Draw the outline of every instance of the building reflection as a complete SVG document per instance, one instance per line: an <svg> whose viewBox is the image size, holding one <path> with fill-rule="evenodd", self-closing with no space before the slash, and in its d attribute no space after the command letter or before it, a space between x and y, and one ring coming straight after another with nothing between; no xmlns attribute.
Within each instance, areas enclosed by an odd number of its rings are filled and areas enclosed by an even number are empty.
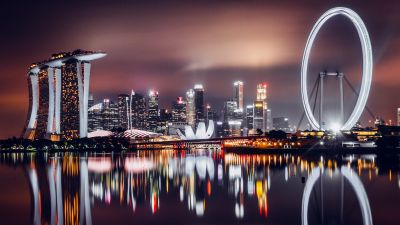
<svg viewBox="0 0 400 225"><path fill-rule="evenodd" d="M162 210L168 210L168 206L163 204L163 197L171 193L177 193L177 201L184 205L191 214L201 217L207 214L207 208L216 192L231 200L227 202L226 208L233 211L237 219L245 218L248 206L256 202L259 216L267 219L270 206L268 201L272 185L271 177L276 176L274 181L284 183L292 181L300 181L305 184L305 193L311 190L306 189L318 173L331 178L340 174L350 182L357 183L353 187L360 202L368 203L368 199L365 193L358 193L356 189L363 190L363 185L359 177L368 177L364 182L372 182L379 174L387 177L386 182L396 181L400 184L398 161L388 168L386 161L373 155L350 155L338 158L328 158L317 156L307 158L289 154L283 155L246 155L226 154L222 151L208 150L185 151L169 150L161 151L141 151L121 155L113 154L45 154L41 155L25 154L4 154L1 159L2 163L6 163L12 166L24 167L30 183L32 202L32 218L33 224L92 224L92 209L95 204L115 204L130 208L134 215L138 207L147 208L151 213L156 214Z"/></svg>

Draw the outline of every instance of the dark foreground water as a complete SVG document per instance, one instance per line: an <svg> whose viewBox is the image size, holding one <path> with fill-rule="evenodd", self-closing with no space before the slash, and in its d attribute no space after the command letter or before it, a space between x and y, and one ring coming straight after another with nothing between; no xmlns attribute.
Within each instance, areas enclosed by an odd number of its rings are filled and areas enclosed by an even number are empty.
<svg viewBox="0 0 400 225"><path fill-rule="evenodd" d="M329 158L320 156L309 157L293 155L241 155L229 154L216 150L204 150L182 151L167 150L163 151L144 151L126 154L2 154L0 162L0 224L207 224L353 224L369 224L396 225L400 224L400 181L398 156L354 155L338 156Z"/></svg>

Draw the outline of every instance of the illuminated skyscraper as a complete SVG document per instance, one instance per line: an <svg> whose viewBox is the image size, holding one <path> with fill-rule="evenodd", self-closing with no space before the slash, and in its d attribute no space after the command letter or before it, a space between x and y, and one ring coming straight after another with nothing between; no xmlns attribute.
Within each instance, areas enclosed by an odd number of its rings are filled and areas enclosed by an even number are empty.
<svg viewBox="0 0 400 225"><path fill-rule="evenodd" d="M158 102L159 98L158 92L156 91L151 90L149 93L148 104L148 108L147 113L148 111L147 129L154 132L157 130L159 119L159 106Z"/></svg>
<svg viewBox="0 0 400 225"><path fill-rule="evenodd" d="M264 131L265 125L265 124L264 117L265 119L264 112L265 112L264 107L264 102L262 101L255 101L254 104L253 129L256 130L260 129L260 130Z"/></svg>
<svg viewBox="0 0 400 225"><path fill-rule="evenodd" d="M61 53L55 54L48 60L31 65L28 74L28 80L30 92L29 115L23 134L24 138L33 139L43 138L58 139L69 139L87 136L88 128L88 108L89 90L91 61L104 57L107 54L100 52L94 52L79 50L69 53Z"/></svg>
<svg viewBox="0 0 400 225"><path fill-rule="evenodd" d="M172 103L172 122L186 122L186 102L184 102L182 97L178 97L177 100Z"/></svg>
<svg viewBox="0 0 400 225"><path fill-rule="evenodd" d="M273 129L272 113L270 109L267 109L266 111L267 115L266 116L267 120L266 121L266 131L269 131Z"/></svg>
<svg viewBox="0 0 400 225"><path fill-rule="evenodd" d="M196 113L195 110L195 103L194 99L195 93L191 88L186 94L187 109L186 113L186 117L188 125L192 126L192 128L195 124Z"/></svg>
<svg viewBox="0 0 400 225"><path fill-rule="evenodd" d="M244 107L243 102L243 82L241 81L236 81L235 83L234 81L235 93L235 99L237 103L237 108L243 110Z"/></svg>
<svg viewBox="0 0 400 225"><path fill-rule="evenodd" d="M199 122L203 122L205 118L204 115L204 90L202 85L201 84L197 84L194 86L194 90L195 96L194 94L195 99L194 99L195 111L196 115L195 120L196 127Z"/></svg>
<svg viewBox="0 0 400 225"><path fill-rule="evenodd" d="M268 83L264 82L257 85L257 101L266 101L267 97L267 84Z"/></svg>
<svg viewBox="0 0 400 225"><path fill-rule="evenodd" d="M400 126L400 108L398 108L397 111L397 126Z"/></svg>
<svg viewBox="0 0 400 225"><path fill-rule="evenodd" d="M103 130L102 117L103 103L99 103L97 104L93 104L88 110L88 132L92 132L98 130Z"/></svg>
<svg viewBox="0 0 400 225"><path fill-rule="evenodd" d="M254 117L254 106L252 105L248 105L246 108L246 122L248 130L252 130L253 129Z"/></svg>
<svg viewBox="0 0 400 225"><path fill-rule="evenodd" d="M118 127L119 127L125 130L128 129L128 125L129 119L128 121L129 116L128 111L130 102L129 95L125 94L122 94L118 95Z"/></svg>
<svg viewBox="0 0 400 225"><path fill-rule="evenodd" d="M224 122L229 122L227 121L234 120L235 118L235 111L237 108L237 102L234 100L229 100L224 102L223 115Z"/></svg>
<svg viewBox="0 0 400 225"><path fill-rule="evenodd" d="M131 100L130 104L130 115L131 113L130 121L132 128L135 129L146 130L147 128L147 117L146 100L144 96L140 94L133 91L132 91L130 96Z"/></svg>
<svg viewBox="0 0 400 225"><path fill-rule="evenodd" d="M217 120L218 122L218 116L217 114L209 104L207 104L206 109L206 125L208 126L209 121L212 120L213 120L214 124Z"/></svg>
<svg viewBox="0 0 400 225"><path fill-rule="evenodd" d="M263 117L262 121L263 125L260 127L259 127L261 124L261 119L259 118L257 118L258 121L257 128L254 129L260 129L264 131L268 131L268 127L267 129L268 123L268 112L267 93L267 88L268 86L266 82L262 82L264 83L259 83L257 86L257 99L258 105L262 104L264 106L262 106L264 111L263 113ZM254 122L254 126L256 127L256 122ZM253 118L256 119L256 117Z"/></svg>
<svg viewBox="0 0 400 225"><path fill-rule="evenodd" d="M104 99L103 101L102 114L102 129L105 130L110 131L118 128L119 123L118 106L118 105L108 99Z"/></svg>

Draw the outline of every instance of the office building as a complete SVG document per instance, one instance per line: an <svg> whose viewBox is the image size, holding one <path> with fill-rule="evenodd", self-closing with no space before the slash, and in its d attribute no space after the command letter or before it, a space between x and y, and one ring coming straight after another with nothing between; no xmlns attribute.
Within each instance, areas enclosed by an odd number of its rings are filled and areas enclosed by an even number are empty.
<svg viewBox="0 0 400 225"><path fill-rule="evenodd" d="M237 108L242 110L244 109L243 100L243 82L241 81L236 81L235 83L234 81L235 95L235 99L237 103Z"/></svg>
<svg viewBox="0 0 400 225"><path fill-rule="evenodd" d="M246 126L248 130L252 130L254 128L253 124L254 120L254 106L252 105L247 105L246 108Z"/></svg>
<svg viewBox="0 0 400 225"><path fill-rule="evenodd" d="M266 101L267 99L267 84L268 83L264 82L257 85L257 101Z"/></svg>
<svg viewBox="0 0 400 225"><path fill-rule="evenodd" d="M130 100L130 121L131 129L134 128L132 129L146 130L147 128L147 121L148 117L146 105L146 101L145 97L141 94L131 91Z"/></svg>
<svg viewBox="0 0 400 225"><path fill-rule="evenodd" d="M174 122L186 122L187 118L186 117L186 103L183 99L182 97L178 97L177 100L172 103L172 117L171 121Z"/></svg>
<svg viewBox="0 0 400 225"><path fill-rule="evenodd" d="M148 108L147 112L148 116L147 123L147 130L155 132L157 130L159 119L159 105L158 101L159 99L159 95L157 91L150 90L152 91L149 92L148 101Z"/></svg>
<svg viewBox="0 0 400 225"><path fill-rule="evenodd" d="M234 100L229 100L224 102L223 114L223 118L224 122L228 122L227 121L236 119L235 114L236 109L237 111L237 102Z"/></svg>
<svg viewBox="0 0 400 225"><path fill-rule="evenodd" d="M397 111L397 126L400 126L400 108L398 108Z"/></svg>
<svg viewBox="0 0 400 225"><path fill-rule="evenodd" d="M260 130L265 131L265 118L264 113L265 115L264 105L264 101L260 100L261 101L257 100L258 101L254 101L253 107L254 106L253 110L254 114L253 119L253 129L256 130Z"/></svg>
<svg viewBox="0 0 400 225"><path fill-rule="evenodd" d="M129 95L125 94L121 94L119 95L118 96L118 127L124 129L122 130L127 130L129 126L129 106L130 102Z"/></svg>
<svg viewBox="0 0 400 225"><path fill-rule="evenodd" d="M194 87L194 91L195 95L194 96L195 114L196 114L195 118L195 122L196 126L197 126L199 122L204 122L205 117L204 114L204 89L202 85L200 84L196 84Z"/></svg>
<svg viewBox="0 0 400 225"><path fill-rule="evenodd" d="M167 133L168 125L171 122L172 118L172 113L170 112L166 109L159 109L159 114L158 125L156 131L158 133L166 134Z"/></svg>
<svg viewBox="0 0 400 225"><path fill-rule="evenodd" d="M267 113L266 116L267 120L266 121L266 131L269 131L273 129L272 113L270 109L267 109L266 112Z"/></svg>
<svg viewBox="0 0 400 225"><path fill-rule="evenodd" d="M108 99L104 99L103 102L102 113L102 129L105 130L109 131L113 131L117 129L119 125L118 105Z"/></svg>
<svg viewBox="0 0 400 225"><path fill-rule="evenodd" d="M186 111L186 120L188 124L189 125L193 127L195 126L196 117L195 100L195 93L193 89L190 89L186 94L186 102L187 106Z"/></svg>

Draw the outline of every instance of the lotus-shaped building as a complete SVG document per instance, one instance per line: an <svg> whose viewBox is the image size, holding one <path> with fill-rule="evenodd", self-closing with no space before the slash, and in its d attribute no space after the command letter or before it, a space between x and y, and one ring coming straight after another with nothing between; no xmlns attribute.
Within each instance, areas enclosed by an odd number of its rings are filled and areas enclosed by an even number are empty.
<svg viewBox="0 0 400 225"><path fill-rule="evenodd" d="M185 134L181 134L183 133L178 129L177 132L181 139L186 140L206 139L207 139L211 138L214 132L214 124L213 120L210 120L209 123L207 130L204 122L200 122L197 127L196 132L194 132L191 126L187 125L185 127Z"/></svg>

